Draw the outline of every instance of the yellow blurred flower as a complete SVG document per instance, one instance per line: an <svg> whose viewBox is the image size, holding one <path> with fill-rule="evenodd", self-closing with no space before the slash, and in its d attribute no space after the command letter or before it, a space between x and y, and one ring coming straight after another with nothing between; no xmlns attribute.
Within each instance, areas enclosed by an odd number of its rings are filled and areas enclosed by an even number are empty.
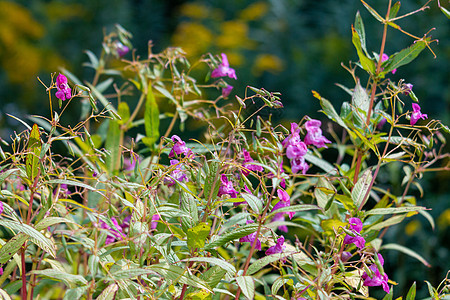
<svg viewBox="0 0 450 300"><path fill-rule="evenodd" d="M181 6L180 11L181 15L194 19L202 19L208 16L210 12L209 8L199 3L186 3Z"/></svg>
<svg viewBox="0 0 450 300"><path fill-rule="evenodd" d="M248 34L248 30L249 30L248 26L245 22L238 20L230 20L232 21L223 22L221 25L221 34L216 38L216 43L219 48L228 49L226 48L237 49L241 48L248 49L253 49L255 45L254 46L254 42L249 39Z"/></svg>
<svg viewBox="0 0 450 300"><path fill-rule="evenodd" d="M438 218L437 222L439 227L442 229L446 229L450 224L450 209L446 209Z"/></svg>
<svg viewBox="0 0 450 300"><path fill-rule="evenodd" d="M265 71L275 74L281 72L284 68L284 62L278 57L274 55L270 54L261 54L256 57L252 70L253 74L257 76L259 76Z"/></svg>
<svg viewBox="0 0 450 300"><path fill-rule="evenodd" d="M241 11L240 16L240 18L246 20L251 21L259 19L266 15L269 9L268 4L264 2L260 1L261 2L256 2L249 5L248 7Z"/></svg>
<svg viewBox="0 0 450 300"><path fill-rule="evenodd" d="M421 228L421 223L417 220L411 220L405 227L405 232L408 236L412 236L415 232Z"/></svg>
<svg viewBox="0 0 450 300"><path fill-rule="evenodd" d="M183 22L178 26L174 35L173 36L173 42L175 46L180 47L186 52L188 56L193 57L197 57L206 52L207 52L213 41L213 34L208 28L201 24L193 22Z"/></svg>

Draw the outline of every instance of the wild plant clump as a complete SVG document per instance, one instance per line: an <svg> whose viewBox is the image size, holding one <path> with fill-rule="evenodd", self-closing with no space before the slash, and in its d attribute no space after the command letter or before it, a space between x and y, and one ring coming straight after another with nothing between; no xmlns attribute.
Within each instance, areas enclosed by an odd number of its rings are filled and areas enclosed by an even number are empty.
<svg viewBox="0 0 450 300"><path fill-rule="evenodd" d="M86 50L89 62L85 65L95 71L92 81L81 80L66 70L52 74L49 84L42 81L48 95L50 117L33 116L21 121L28 129L3 142L0 167L1 201L0 293L4 299L46 299L369 299L369 290L384 290L386 299L392 299L396 281L385 272L384 252L395 250L411 255L424 264L429 264L419 254L398 244L383 244L383 236L388 228L419 212L434 226L433 218L410 193L411 186L420 187L419 180L425 171L449 171L449 154L443 151L449 128L423 112L407 78L395 83L389 79L390 73L402 71L401 67L411 62L427 47L431 52L432 38L426 35L420 38L406 32L395 22L413 13L397 16L401 3L389 4L386 16L382 17L365 2L361 1L373 16L384 25L379 52L368 51L362 18L358 12L351 33L359 61L344 66L354 80L354 87L343 87L349 100L339 104L340 110L314 90L313 95L329 120L325 122L305 116L287 126L273 123L271 118L262 118L258 112L265 108L278 109L283 107L282 94L248 86L244 96L231 97L233 82L241 79L224 54L206 54L193 64L189 62L181 48L169 48L154 54L151 42L147 57L138 57L131 43L131 34L119 26L104 38L101 55ZM403 193L395 194L379 181L379 172L394 163L404 166ZM389 55L384 52L388 27L402 31L413 39L412 46ZM440 299L448 295L448 278L438 288L429 285L431 299ZM81 112L80 122L75 125L65 123L64 115ZM264 104L251 114L245 109L257 99ZM413 284L406 299L415 299L416 288ZM362 84L359 73L365 73L366 83Z"/></svg>

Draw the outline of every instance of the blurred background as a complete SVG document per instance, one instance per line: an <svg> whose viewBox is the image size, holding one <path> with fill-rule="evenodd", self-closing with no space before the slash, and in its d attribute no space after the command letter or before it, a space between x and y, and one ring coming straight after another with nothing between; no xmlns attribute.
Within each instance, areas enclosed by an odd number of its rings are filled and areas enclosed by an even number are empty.
<svg viewBox="0 0 450 300"><path fill-rule="evenodd" d="M34 0L0 1L0 137L7 140L14 130L20 131L25 129L16 121L4 114L8 113L23 118L30 114L48 115L48 100L45 89L37 79L38 75L46 83L50 82L50 74L64 67L80 78L92 78L92 71L82 66L88 58L83 51L88 49L99 55L104 32L112 31L114 24L120 24L134 35L132 41L137 53L145 58L150 39L155 53L169 46L180 46L194 59L207 52L215 54L226 53L238 76L233 93L243 97L247 85L281 92L285 109L274 111L274 118L280 122L298 121L305 115L321 119L318 101L312 97L311 90L316 90L337 107L350 96L334 84L339 83L353 88L353 79L339 64L358 60L352 44L350 27L354 20L356 12L360 10L366 28L369 50L378 53L382 28L358 0L265 0L261 1L241 0L214 1L162 0L65 0L56 1ZM450 268L450 225L449 174L442 174L437 177L432 174L421 181L427 195L417 203L432 208L437 225L434 231L423 217L416 216L388 230L385 243L395 242L413 249L430 262L433 267L427 268L414 259L396 251L385 251L387 273L399 283L395 290L395 297L406 294L406 289L416 280L421 298L427 295L426 280L437 286ZM400 21L399 25L408 32L421 36L436 26L431 35L440 41L432 46L437 58L430 51L424 50L414 63L400 68L391 78L395 82L402 78L414 85L414 91L420 100L422 111L430 117L450 124L450 75L450 22L437 8L437 3L433 1L428 10ZM399 51L412 43L413 39L391 29L388 33L387 54ZM403 14L420 8L426 1L408 0L403 2L399 14ZM401 168L392 168L392 189L400 188L403 175ZM388 0L378 0L371 3L384 16Z"/></svg>

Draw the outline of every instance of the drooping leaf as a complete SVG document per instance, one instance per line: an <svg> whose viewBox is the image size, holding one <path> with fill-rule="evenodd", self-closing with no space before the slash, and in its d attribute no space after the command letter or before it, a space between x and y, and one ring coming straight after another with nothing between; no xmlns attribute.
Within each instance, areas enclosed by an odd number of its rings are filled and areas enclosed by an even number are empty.
<svg viewBox="0 0 450 300"><path fill-rule="evenodd" d="M146 137L142 141L149 147L153 147L155 143L160 137L159 128L160 123L159 114L159 108L154 96L152 88L149 83L146 98L145 112L144 116Z"/></svg>
<svg viewBox="0 0 450 300"><path fill-rule="evenodd" d="M28 145L28 153L26 157L26 170L27 176L31 183L33 183L35 179L38 174L39 166L39 160L42 144L41 142L39 129L37 124L34 124L29 136Z"/></svg>
<svg viewBox="0 0 450 300"><path fill-rule="evenodd" d="M359 81L358 81L353 92L352 97L352 105L358 109L358 113L361 114L362 111L365 115L367 115L370 105L370 99L368 95L366 90L362 87Z"/></svg>
<svg viewBox="0 0 450 300"><path fill-rule="evenodd" d="M213 160L206 164L208 168L205 180L204 189L204 194L206 199L215 199L218 193L220 187L220 183L218 177L218 171L220 167L220 162L215 160Z"/></svg>
<svg viewBox="0 0 450 300"><path fill-rule="evenodd" d="M383 72L388 73L395 69L399 67L407 64L414 60L419 54L423 51L430 41L430 37L423 40L416 40L414 44L407 48L391 56L389 60L385 66Z"/></svg>
<svg viewBox="0 0 450 300"><path fill-rule="evenodd" d="M204 280L211 288L215 288L224 277L226 275L227 271L218 265L214 265L199 277Z"/></svg>
<svg viewBox="0 0 450 300"><path fill-rule="evenodd" d="M332 175L337 173L337 169L331 164L325 160L314 155L308 152L304 156L305 160L320 168L328 174Z"/></svg>
<svg viewBox="0 0 450 300"><path fill-rule="evenodd" d="M253 277L249 276L239 276L237 277L236 278L236 282L237 284L240 288L242 292L247 298L248 299L254 299L255 289L254 281Z"/></svg>
<svg viewBox="0 0 450 300"><path fill-rule="evenodd" d="M183 231L187 232L190 229L197 225L198 221L198 212L196 200L194 198L191 194L181 189L180 194L180 210L186 213L189 217L182 217L182 227Z"/></svg>
<svg viewBox="0 0 450 300"><path fill-rule="evenodd" d="M322 106L323 111L328 118L334 121L346 129L349 130L348 126L345 123L337 113L332 104L326 99L320 96L320 94L315 91L312 91L314 97L320 100L321 108Z"/></svg>
<svg viewBox="0 0 450 300"><path fill-rule="evenodd" d="M431 267L427 260L426 260L420 255L414 251L408 248L398 244L392 243L388 244L385 244L381 246L381 249L387 249L396 250L415 258L428 267Z"/></svg>
<svg viewBox="0 0 450 300"><path fill-rule="evenodd" d="M71 274L60 270L52 269L46 269L42 270L35 270L31 271L31 273L36 275L53 279L53 280L63 282L67 287L72 288L76 287L78 285L85 285L89 282L83 277L84 276Z"/></svg>
<svg viewBox="0 0 450 300"><path fill-rule="evenodd" d="M272 212L267 215L267 219L268 219L272 218L275 214L285 212L294 212L305 211L310 210L319 209L321 208L315 205L305 204L298 204L300 205L295 205L284 207L282 207Z"/></svg>
<svg viewBox="0 0 450 300"><path fill-rule="evenodd" d="M36 230L40 231L50 226L61 223L68 223L75 224L79 225L75 222L67 219L68 218L56 217L45 217L47 218L43 218L37 225L35 225Z"/></svg>
<svg viewBox="0 0 450 300"><path fill-rule="evenodd" d="M376 224L369 227L368 230L373 230L378 231L384 228L389 227L399 223L407 216L403 214L404 215L397 215L387 219L386 220Z"/></svg>

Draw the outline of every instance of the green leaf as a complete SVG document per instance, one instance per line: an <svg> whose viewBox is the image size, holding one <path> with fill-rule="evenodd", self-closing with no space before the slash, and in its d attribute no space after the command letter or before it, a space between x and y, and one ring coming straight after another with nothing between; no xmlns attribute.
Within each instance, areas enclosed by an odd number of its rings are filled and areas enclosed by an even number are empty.
<svg viewBox="0 0 450 300"><path fill-rule="evenodd" d="M206 290L212 293L211 289L205 281L191 274L184 269L175 265L161 264L154 264L156 265L151 265L147 268L157 273L166 279L173 281L173 284L177 283L186 284L198 288Z"/></svg>
<svg viewBox="0 0 450 300"><path fill-rule="evenodd" d="M218 171L220 167L220 162L215 160L212 160L212 161L206 164L207 168L208 168L204 186L204 190L205 198L208 199L215 199L217 196L220 186L219 180L218 177ZM214 190L213 188L214 185Z"/></svg>
<svg viewBox="0 0 450 300"><path fill-rule="evenodd" d="M127 103L122 101L122 102L119 103L118 109L118 113L121 118L118 122L119 125L122 125L127 123L130 117L130 111L129 107Z"/></svg>
<svg viewBox="0 0 450 300"><path fill-rule="evenodd" d="M112 300L116 299L116 294L118 290L118 285L114 283L110 285L105 289L103 291L96 299L97 300Z"/></svg>
<svg viewBox="0 0 450 300"><path fill-rule="evenodd" d="M88 85L92 93L102 104L105 108L106 110L113 119L113 120L117 120L121 118L120 117L117 112L115 108L113 106L102 94L98 89L88 82L86 84Z"/></svg>
<svg viewBox="0 0 450 300"><path fill-rule="evenodd" d="M38 174L39 166L39 160L42 144L41 142L39 129L37 124L34 124L30 133L28 144L28 153L26 157L26 170L27 176L31 183L33 183L35 179Z"/></svg>
<svg viewBox="0 0 450 300"><path fill-rule="evenodd" d="M54 179L52 180L46 181L45 184L65 184L69 186L76 186L87 189L91 191L98 191L93 187L91 186L78 181L65 179Z"/></svg>
<svg viewBox="0 0 450 300"><path fill-rule="evenodd" d="M181 189L180 194L180 210L186 213L189 217L182 217L182 227L183 231L187 232L190 229L197 225L198 221L198 213L197 204L193 196L189 193Z"/></svg>
<svg viewBox="0 0 450 300"><path fill-rule="evenodd" d="M240 288L243 294L249 299L254 299L255 289L254 280L253 282L253 277L249 276L239 276L237 277L236 278L236 282L237 284Z"/></svg>
<svg viewBox="0 0 450 300"><path fill-rule="evenodd" d="M353 189L351 195L351 197L356 207L360 207L361 203L365 203L366 199L366 195L370 187L370 186L372 179L372 173L370 169L367 169L358 180Z"/></svg>
<svg viewBox="0 0 450 300"><path fill-rule="evenodd" d="M416 294L416 283L415 281L409 290L408 293L406 297L406 300L415 300Z"/></svg>
<svg viewBox="0 0 450 300"><path fill-rule="evenodd" d="M253 262L249 267L246 274L249 275L255 274L267 265L274 262L284 258L292 256L293 254L297 254L299 252L291 252L285 251L285 252L268 255L265 256ZM299 253L302 254L304 253Z"/></svg>
<svg viewBox="0 0 450 300"><path fill-rule="evenodd" d="M24 233L20 233L16 235L15 235L0 248L0 264L3 264L9 261L14 254L16 254L29 237L25 234Z"/></svg>
<svg viewBox="0 0 450 300"><path fill-rule="evenodd" d="M215 240L209 243L204 249L207 250L215 248L223 245L228 242L235 240L248 235L256 231L257 231L258 225L256 224L248 224L237 228L230 232L221 235Z"/></svg>
<svg viewBox="0 0 450 300"><path fill-rule="evenodd" d="M108 172L111 175L119 169L120 157L121 152L120 149L120 139L121 133L120 126L117 120L110 120L109 123L108 135L105 144L106 149L110 154L106 156L106 164Z"/></svg>
<svg viewBox="0 0 450 300"><path fill-rule="evenodd" d="M5 300L11 300L10 296L9 295L5 290L1 289L0 290L0 299Z"/></svg>
<svg viewBox="0 0 450 300"><path fill-rule="evenodd" d="M184 259L181 261L186 262L204 262L218 266L224 270L229 274L232 276L236 273L236 269L233 265L222 259L217 258L213 257L193 257L191 258Z"/></svg>
<svg viewBox="0 0 450 300"><path fill-rule="evenodd" d="M358 33L352 25L352 41L357 51L357 52L362 68L371 74L375 74L376 70L375 69L375 64L373 60L367 57L363 51L359 34Z"/></svg>
<svg viewBox="0 0 450 300"><path fill-rule="evenodd" d="M69 220L65 218L59 217L47 217L43 219L36 225L35 224L35 229L39 231L44 229L50 226L61 223L70 223L79 225L76 222Z"/></svg>
<svg viewBox="0 0 450 300"><path fill-rule="evenodd" d="M201 223L194 227L187 230L187 244L190 249L200 249L204 247L206 239L208 236L211 228L209 224L202 222Z"/></svg>
<svg viewBox="0 0 450 300"><path fill-rule="evenodd" d="M359 81L358 81L353 92L352 97L352 105L358 109L359 116L361 114L361 110L365 115L367 115L370 105L370 99L366 91L361 85Z"/></svg>
<svg viewBox="0 0 450 300"><path fill-rule="evenodd" d="M146 138L143 139L143 141L148 147L152 147L159 138L160 137L159 128L160 123L159 114L159 109L153 93L151 85L148 86L144 118L145 122L145 126Z"/></svg>
<svg viewBox="0 0 450 300"><path fill-rule="evenodd" d="M336 192L335 188L334 187L328 180L323 177L320 177L317 182L316 189L315 187L314 193L318 206L322 208L324 210L328 203L333 197L333 196Z"/></svg>
<svg viewBox="0 0 450 300"><path fill-rule="evenodd" d="M220 282L224 277L226 275L227 271L218 265L214 265L214 266L210 268L204 273L199 277L206 282L211 288L215 288Z"/></svg>
<svg viewBox="0 0 450 300"><path fill-rule="evenodd" d="M407 48L391 56L387 63L384 67L383 73L388 73L395 69L399 67L407 64L414 60L419 54L423 51L430 41L430 38L426 38L425 40L416 40L414 44Z"/></svg>
<svg viewBox="0 0 450 300"><path fill-rule="evenodd" d="M312 91L314 97L320 100L320 104L323 110L323 111L328 118L334 121L344 128L350 131L348 127L335 110L332 104L326 99L320 96L316 91Z"/></svg>
<svg viewBox="0 0 450 300"><path fill-rule="evenodd" d="M445 8L441 6L439 6L440 9L446 17L450 19L450 11L449 11Z"/></svg>
<svg viewBox="0 0 450 300"><path fill-rule="evenodd" d="M355 19L355 29L357 33L360 38L361 48L362 46L363 51L367 54L366 44L365 31L364 25L361 17L359 12L358 10Z"/></svg>
<svg viewBox="0 0 450 300"><path fill-rule="evenodd" d="M85 295L88 288L88 286L83 286L75 288L72 289L68 289L65 294L63 300L76 300L80 299L83 295Z"/></svg>
<svg viewBox="0 0 450 300"><path fill-rule="evenodd" d="M436 290L432 285L431 283L425 280L426 283L428 288L429 294L431 298L431 299L438 300L439 300L439 296L437 291Z"/></svg>
<svg viewBox="0 0 450 300"><path fill-rule="evenodd" d="M366 8L379 22L383 23L384 21L384 20L372 7L368 5L365 1L361 0L361 1Z"/></svg>
<svg viewBox="0 0 450 300"><path fill-rule="evenodd" d="M254 212L259 215L261 212L263 208L263 204L261 200L257 197L249 193L242 193L241 195L242 197L247 203Z"/></svg>
<svg viewBox="0 0 450 300"><path fill-rule="evenodd" d="M99 61L95 54L92 51L88 50L83 51L88 55L90 62L90 64L89 63L85 63L82 65L89 65L94 69L97 69L99 65Z"/></svg>
<svg viewBox="0 0 450 300"><path fill-rule="evenodd" d="M386 227L388 227L399 223L407 216L403 214L404 215L400 215L394 216L386 220L371 226L371 227L368 228L368 230L373 230L378 231Z"/></svg>
<svg viewBox="0 0 450 300"><path fill-rule="evenodd" d="M3 219L0 219L0 225L7 227L14 231L21 232L29 236L31 242L32 242L49 254L54 258L56 257L56 247L53 241L45 236L41 233L29 225L15 221L11 221Z"/></svg>
<svg viewBox="0 0 450 300"><path fill-rule="evenodd" d="M304 156L305 160L311 163L320 168L327 173L331 175L336 174L337 172L335 167L325 160L314 155L308 152Z"/></svg>
<svg viewBox="0 0 450 300"><path fill-rule="evenodd" d="M384 208L377 208L370 210L365 213L367 215L376 215L395 214L404 213L414 211L426 210L426 208L425 207L417 206L406 206L408 207L404 207Z"/></svg>
<svg viewBox="0 0 450 300"><path fill-rule="evenodd" d="M420 255L414 251L406 247L393 243L389 243L391 244L386 244L381 246L381 249L387 249L396 250L415 258L428 267L431 267L431 265Z"/></svg>
<svg viewBox="0 0 450 300"><path fill-rule="evenodd" d="M62 282L67 286L71 288L72 288L78 285L87 285L88 282L83 276L79 275L70 274L60 270L52 269L46 269L44 270L37 270L31 271L31 273L36 275L53 279L53 280Z"/></svg>
<svg viewBox="0 0 450 300"><path fill-rule="evenodd" d="M298 205L294 205L280 208L268 214L266 218L268 219L272 218L275 214L283 212L294 212L305 211L310 210L319 209L321 208L315 205L305 204L300 204Z"/></svg>
<svg viewBox="0 0 450 300"><path fill-rule="evenodd" d="M400 1L398 1L391 7L389 15L389 19L392 19L396 17L400 8L401 5Z"/></svg>

